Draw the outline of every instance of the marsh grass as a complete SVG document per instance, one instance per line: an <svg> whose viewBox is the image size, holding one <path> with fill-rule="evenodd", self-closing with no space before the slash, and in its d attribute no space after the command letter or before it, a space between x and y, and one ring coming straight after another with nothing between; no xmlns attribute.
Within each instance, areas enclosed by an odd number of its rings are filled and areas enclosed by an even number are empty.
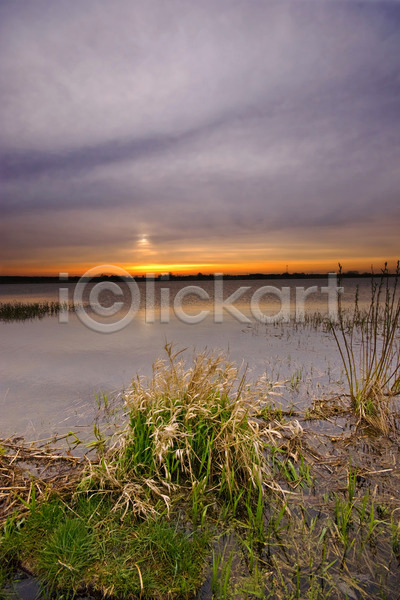
<svg viewBox="0 0 400 600"><path fill-rule="evenodd" d="M204 559L208 546L208 534L189 532L180 522L173 523L162 517L140 521L129 515L123 521L121 512L112 511L113 505L106 498L81 496L73 500L55 498L32 511L25 524L15 531L11 539L2 545L2 563L10 563L17 553L21 562L28 568L34 570L49 594L63 593L66 598L92 590L107 596L140 598L145 590L146 597L161 598L177 596L182 597L191 597L200 584Z"/></svg>
<svg viewBox="0 0 400 600"><path fill-rule="evenodd" d="M75 310L73 305L71 304L52 301L41 301L43 302L25 303L18 302L6 303L0 303L0 321L19 321L37 319L43 319L46 315L53 316L59 315L62 312Z"/></svg>
<svg viewBox="0 0 400 600"><path fill-rule="evenodd" d="M397 598L398 562L391 544L396 545L398 526L396 521L391 521L389 509L380 509L373 495L367 491L361 492L349 482L344 491L334 490L318 508L304 498L292 498L287 506L279 510L276 504L269 505L266 514L268 534L263 545L257 545L252 535L237 532L236 551L232 542L229 554L220 555L220 563L224 558L227 569L232 562L232 557L242 552L243 560L230 575L228 584L222 576L226 571L218 564L221 575L217 598L243 599L258 598L278 600L306 599L311 600L342 599Z"/></svg>
<svg viewBox="0 0 400 600"><path fill-rule="evenodd" d="M223 355L202 353L194 358L193 365L187 368L180 352L173 352L172 346L166 345L167 359L158 361L154 366L152 379L148 381L134 380L131 391L125 397L127 427L120 431L101 458L91 469L83 485L89 490L107 489L116 497L116 506L145 515L154 512L155 501L162 500L168 511L171 504L171 496L179 491L195 498L212 493L216 500L237 504L243 489L253 490L255 495L267 485L276 488L264 451L266 442L273 443L282 435L278 430L282 426L271 427L259 418L268 396L261 381L255 386L247 385L244 377Z"/></svg>
<svg viewBox="0 0 400 600"><path fill-rule="evenodd" d="M400 296L398 286L400 275L400 265L398 261L395 278L390 278L386 263L378 280L372 277L371 282L371 297L368 309L360 310L357 291L352 315L346 315L343 309L340 294L338 298L339 308L338 322L330 322L328 326L335 339L344 368L353 409L361 422L365 422L387 434L393 423L389 403L391 398L400 393L400 349L399 345L400 307Z"/></svg>
<svg viewBox="0 0 400 600"><path fill-rule="evenodd" d="M8 441L4 444L4 477L13 472L13 485L8 487L5 530L12 532L10 545L7 534L1 541L2 558L10 567L18 562L36 573L51 591L69 590L71 595L90 588L105 595L137 597L143 593L148 597L190 597L199 585L208 550L209 528L243 514L262 537L264 500L267 486L279 494L281 489L275 483L265 455L266 443L272 444L282 437L279 428L289 433L290 425L281 423L269 424L260 415L266 404L271 384L261 381L252 386L246 383L244 375L221 354L203 353L195 356L190 366L186 365L181 352L174 352L171 345L166 345L166 359L155 364L151 381L136 379L124 400L124 413L120 425L111 437L104 436L97 425L91 454L79 463L79 480L68 486L42 490L43 481L31 480L30 487L14 464L20 450L28 458L30 451ZM46 452L32 449L32 456L49 458Z"/></svg>
<svg viewBox="0 0 400 600"><path fill-rule="evenodd" d="M377 495L377 485L371 480L371 488L365 488L359 469L349 465L340 476L334 475L329 483L330 491L323 496L303 495L296 484L294 494L285 494L286 502L281 502L275 494L266 496L259 490L256 499L248 490L243 496L244 510L217 520L215 512L197 528L189 517L188 504L178 497L172 498L169 517L158 503L159 514L139 517L123 506L116 508L112 495L103 492L84 492L76 488L65 494L59 492L45 499L31 494L28 511L21 516L15 513L7 520L0 534L0 561L4 581L18 563L39 576L48 596L71 598L76 594L89 592L109 597L140 598L193 598L207 574L207 561L210 560L209 577L213 599L248 600L255 598L277 600L299 599L318 600L340 600L345 597L363 599L396 598L399 548L398 508L393 510L393 498L388 504ZM325 467L319 463L308 463L314 478L319 479ZM305 459L291 457L298 473ZM278 470L276 477L283 486L286 476Z"/></svg>
<svg viewBox="0 0 400 600"><path fill-rule="evenodd" d="M228 545L221 545L219 552L214 549L212 567L212 583L215 599L248 600L256 598L275 600L324 600L397 598L398 566L395 553L391 548L392 543L396 545L398 526L396 522L391 526L390 511L386 513L386 518L381 518L373 495L357 490L352 497L347 490L333 492L319 509L298 497L290 500L288 506L279 508L273 503L269 505L266 512L265 529L267 533L264 544L258 544L250 529L236 530Z"/></svg>
<svg viewBox="0 0 400 600"><path fill-rule="evenodd" d="M372 456L370 469L360 467L364 438L354 435L337 440L307 431L291 412L277 411L268 396L277 392L265 379L250 385L224 355L203 352L187 364L183 354L166 345L166 359L156 362L151 380L136 379L126 396L112 437L104 436L99 427L89 455L80 460L67 455L62 458L49 448L28 447L17 440L2 440L0 452L1 497L0 578L7 581L19 565L38 576L48 597L71 598L82 593L111 598L193 599L203 583L211 591L200 596L209 600L292 599L324 600L398 598L400 530L397 493L400 476L394 467L395 443L383 437L388 449L387 462L379 451ZM97 404L109 411L109 403L104 397ZM51 465L61 470L54 476ZM28 462L35 468L23 471Z"/></svg>

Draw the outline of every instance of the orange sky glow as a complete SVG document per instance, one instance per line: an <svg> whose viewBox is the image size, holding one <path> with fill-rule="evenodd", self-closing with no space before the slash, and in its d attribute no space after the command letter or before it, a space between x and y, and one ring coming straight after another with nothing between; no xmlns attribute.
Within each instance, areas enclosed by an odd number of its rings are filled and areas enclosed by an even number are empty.
<svg viewBox="0 0 400 600"><path fill-rule="evenodd" d="M291 261L286 263L282 261L270 262L216 263L165 263L134 265L127 263L115 263L116 266L124 269L133 276L141 276L147 274L156 274L171 273L175 275L194 275L198 273L207 274L220 273L242 275L256 273L271 273L275 274L284 273L287 268L289 273L299 272L310 273L324 273L337 271L339 262L341 263L344 271L356 270L362 272L370 272L372 267L377 273L387 260L390 271L394 271L396 264L396 257L375 257L371 258L358 258L344 259L339 261L327 260ZM42 266L31 265L25 266L12 266L2 269L0 274L7 276L13 275L24 276L58 276L59 272L67 273L71 276L81 276L89 270L100 265L102 263L77 263L75 264L58 264Z"/></svg>

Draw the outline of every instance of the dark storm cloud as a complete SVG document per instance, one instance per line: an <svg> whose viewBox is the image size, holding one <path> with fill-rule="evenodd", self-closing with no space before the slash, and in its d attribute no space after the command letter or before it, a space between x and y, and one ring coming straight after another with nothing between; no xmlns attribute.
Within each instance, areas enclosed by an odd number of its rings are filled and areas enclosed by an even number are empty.
<svg viewBox="0 0 400 600"><path fill-rule="evenodd" d="M257 236L262 247L265 232L318 229L322 245L328 230L352 226L363 236L374 221L386 220L389 229L399 222L400 160L400 4L396 2L272 1L225 0L191 3L176 0L108 3L89 0L85 5L43 0L29 4L0 2L0 169L2 216L0 231L6 253L44 247L77 248L99 245L99 231L105 247L124 248L146 230L160 249L173 240L191 243L215 236L228 247L235 239Z"/></svg>

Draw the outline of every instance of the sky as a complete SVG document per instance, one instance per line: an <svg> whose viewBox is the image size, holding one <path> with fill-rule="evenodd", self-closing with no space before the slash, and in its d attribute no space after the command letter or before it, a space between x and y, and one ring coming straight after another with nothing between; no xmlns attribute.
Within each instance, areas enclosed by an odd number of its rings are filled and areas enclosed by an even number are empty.
<svg viewBox="0 0 400 600"><path fill-rule="evenodd" d="M34 1L0 0L0 274L79 274L101 264L117 265L132 273L187 272L324 272L336 269L339 261L345 269L369 270L388 260L391 267L400 254L400 0L385 1L307 0L136 0Z"/></svg>

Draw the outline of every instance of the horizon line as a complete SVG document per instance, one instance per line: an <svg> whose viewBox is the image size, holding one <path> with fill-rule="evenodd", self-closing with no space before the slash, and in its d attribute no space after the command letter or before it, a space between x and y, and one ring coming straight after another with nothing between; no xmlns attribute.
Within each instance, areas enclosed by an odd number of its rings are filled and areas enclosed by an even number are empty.
<svg viewBox="0 0 400 600"><path fill-rule="evenodd" d="M209 273L179 273L167 272L155 274L156 273L146 273L128 274L134 279L139 279L143 280L150 279L158 280L179 279L212 279L218 276L224 278L224 277L242 279L260 277L265 278L272 277L270 278L281 277L279 278L302 276L300 277L325 276L332 273L339 275L340 271L327 271L304 271L262 272L234 273L225 273L221 272ZM72 274L60 273L57 275L50 275L10 274L4 275L0 274L0 281L7 279L24 279L37 280L50 279L66 283L70 280L83 278L86 274ZM352 276L356 277L375 276L380 276L382 273L382 269L376 272L373 270L367 271L363 271L355 269L349 269L341 272L341 276ZM86 279L122 278L119 274L105 272L99 275L87 276ZM396 275L395 271L388 270L388 275Z"/></svg>

